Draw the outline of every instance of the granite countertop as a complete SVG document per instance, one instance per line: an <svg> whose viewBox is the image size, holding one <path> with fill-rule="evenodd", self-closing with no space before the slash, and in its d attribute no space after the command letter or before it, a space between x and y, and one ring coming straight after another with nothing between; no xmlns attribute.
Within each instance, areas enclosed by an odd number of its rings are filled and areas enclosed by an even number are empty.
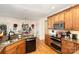
<svg viewBox="0 0 79 59"><path fill-rule="evenodd" d="M14 39L14 41L10 42L11 41L6 41L0 44L0 52L7 46L8 46L17 42L21 40L24 40L22 39Z"/></svg>
<svg viewBox="0 0 79 59"><path fill-rule="evenodd" d="M0 44L0 52L7 46L8 46L17 42L21 40L25 40L31 38L29 39L33 38L37 38L35 37L30 37L32 36L28 37L23 37L20 39L12 39L14 40L10 42L10 41L5 41L1 43ZM4 39L6 40L6 38ZM6 44L6 42L7 42L7 43Z"/></svg>
<svg viewBox="0 0 79 59"><path fill-rule="evenodd" d="M79 39L75 40L74 39L62 38L64 40L70 41L76 43L78 43L79 45Z"/></svg>

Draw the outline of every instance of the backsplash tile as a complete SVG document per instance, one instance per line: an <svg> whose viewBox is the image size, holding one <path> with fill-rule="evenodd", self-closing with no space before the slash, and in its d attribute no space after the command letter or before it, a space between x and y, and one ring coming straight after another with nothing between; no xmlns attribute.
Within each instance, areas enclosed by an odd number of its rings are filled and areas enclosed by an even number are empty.
<svg viewBox="0 0 79 59"><path fill-rule="evenodd" d="M77 38L79 39L79 31L71 30L70 29L71 34L77 34ZM49 29L49 35L52 35L52 29ZM54 34L55 33L60 30L54 30ZM69 30L65 30L63 31L67 31Z"/></svg>
<svg viewBox="0 0 79 59"><path fill-rule="evenodd" d="M72 34L77 34L77 38L79 39L79 31L71 31Z"/></svg>

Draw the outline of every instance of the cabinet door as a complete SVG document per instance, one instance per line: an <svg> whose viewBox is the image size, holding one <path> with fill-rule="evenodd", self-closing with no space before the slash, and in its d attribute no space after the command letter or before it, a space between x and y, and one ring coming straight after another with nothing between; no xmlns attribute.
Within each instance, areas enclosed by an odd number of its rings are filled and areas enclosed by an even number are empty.
<svg viewBox="0 0 79 59"><path fill-rule="evenodd" d="M59 22L59 14L54 15L55 19L54 17L55 21L54 19L55 23Z"/></svg>
<svg viewBox="0 0 79 59"><path fill-rule="evenodd" d="M69 41L65 40L62 40L62 53L66 54L64 53L69 54L74 53L76 51L76 47L74 42Z"/></svg>
<svg viewBox="0 0 79 59"><path fill-rule="evenodd" d="M69 54L76 52L76 46L74 42L70 42L68 41L67 47L68 45L68 50Z"/></svg>
<svg viewBox="0 0 79 59"><path fill-rule="evenodd" d="M68 49L66 48L67 46L66 47L67 41L63 40L62 41L62 45L61 52L64 54L68 54Z"/></svg>
<svg viewBox="0 0 79 59"><path fill-rule="evenodd" d="M76 48L77 52L79 49L79 44L76 44L77 47Z"/></svg>
<svg viewBox="0 0 79 59"><path fill-rule="evenodd" d="M4 49L0 51L0 54L4 54Z"/></svg>
<svg viewBox="0 0 79 59"><path fill-rule="evenodd" d="M59 22L64 22L64 12L60 12L62 13L59 13L59 20L58 18Z"/></svg>
<svg viewBox="0 0 79 59"><path fill-rule="evenodd" d="M55 27L53 26L55 22L55 16L53 16L51 17L52 21L52 29Z"/></svg>
<svg viewBox="0 0 79 59"><path fill-rule="evenodd" d="M69 9L65 11L65 29L69 29L68 30L72 29L72 9Z"/></svg>
<svg viewBox="0 0 79 59"><path fill-rule="evenodd" d="M50 43L50 36L46 34L45 35L45 43L48 45L50 45L51 41Z"/></svg>
<svg viewBox="0 0 79 59"><path fill-rule="evenodd" d="M16 54L16 48L13 48L13 49L6 51L5 54Z"/></svg>
<svg viewBox="0 0 79 59"><path fill-rule="evenodd" d="M52 28L52 21L51 17L48 17L48 28Z"/></svg>
<svg viewBox="0 0 79 59"><path fill-rule="evenodd" d="M61 51L63 55L64 54L68 54L69 53L67 48L65 48L63 47Z"/></svg>
<svg viewBox="0 0 79 59"><path fill-rule="evenodd" d="M17 47L13 44L14 45L7 46L5 49L4 53L7 54L16 54L16 51Z"/></svg>
<svg viewBox="0 0 79 59"><path fill-rule="evenodd" d="M25 54L25 49L26 51L25 46L25 41L21 42L17 42L19 43L17 50L17 54Z"/></svg>
<svg viewBox="0 0 79 59"><path fill-rule="evenodd" d="M79 30L79 6L77 6L73 8L73 18L72 16L73 20L73 29L75 30Z"/></svg>

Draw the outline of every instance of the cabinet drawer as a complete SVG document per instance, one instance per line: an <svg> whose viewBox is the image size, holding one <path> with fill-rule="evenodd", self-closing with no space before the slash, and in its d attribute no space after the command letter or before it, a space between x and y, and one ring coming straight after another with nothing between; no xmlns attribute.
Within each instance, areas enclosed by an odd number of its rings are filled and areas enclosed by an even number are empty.
<svg viewBox="0 0 79 59"><path fill-rule="evenodd" d="M15 48L5 51L5 54L16 54L16 48Z"/></svg>
<svg viewBox="0 0 79 59"><path fill-rule="evenodd" d="M76 44L73 42L65 40L62 40L62 53L66 54L70 54L75 52L76 50Z"/></svg>
<svg viewBox="0 0 79 59"><path fill-rule="evenodd" d="M68 46L70 48L71 46L71 48L74 47L75 44L72 42L68 42L67 44L67 48Z"/></svg>
<svg viewBox="0 0 79 59"><path fill-rule="evenodd" d="M25 40L21 40L17 42L17 45L19 45L25 42Z"/></svg>
<svg viewBox="0 0 79 59"><path fill-rule="evenodd" d="M62 48L61 52L63 53L61 54L68 54L68 49L66 48Z"/></svg>
<svg viewBox="0 0 79 59"><path fill-rule="evenodd" d="M68 48L68 47L71 48L75 46L75 43L71 42L72 41L62 40L62 46L64 46Z"/></svg>
<svg viewBox="0 0 79 59"><path fill-rule="evenodd" d="M50 37L49 35L45 35L45 43L48 45L50 45L51 42Z"/></svg>
<svg viewBox="0 0 79 59"><path fill-rule="evenodd" d="M13 45L10 45L6 47L5 46L5 51L7 51L15 48L16 46L16 44L11 44Z"/></svg>
<svg viewBox="0 0 79 59"><path fill-rule="evenodd" d="M76 47L77 47L76 49L78 52L79 48L79 44L77 44Z"/></svg>

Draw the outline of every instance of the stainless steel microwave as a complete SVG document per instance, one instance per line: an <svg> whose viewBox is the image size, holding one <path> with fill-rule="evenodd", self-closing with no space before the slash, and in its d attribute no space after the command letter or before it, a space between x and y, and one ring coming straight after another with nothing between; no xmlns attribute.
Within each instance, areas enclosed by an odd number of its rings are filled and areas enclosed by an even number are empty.
<svg viewBox="0 0 79 59"><path fill-rule="evenodd" d="M65 23L63 22L58 22L60 23L56 23L52 26L55 26L53 28L57 30L61 30L65 28Z"/></svg>

